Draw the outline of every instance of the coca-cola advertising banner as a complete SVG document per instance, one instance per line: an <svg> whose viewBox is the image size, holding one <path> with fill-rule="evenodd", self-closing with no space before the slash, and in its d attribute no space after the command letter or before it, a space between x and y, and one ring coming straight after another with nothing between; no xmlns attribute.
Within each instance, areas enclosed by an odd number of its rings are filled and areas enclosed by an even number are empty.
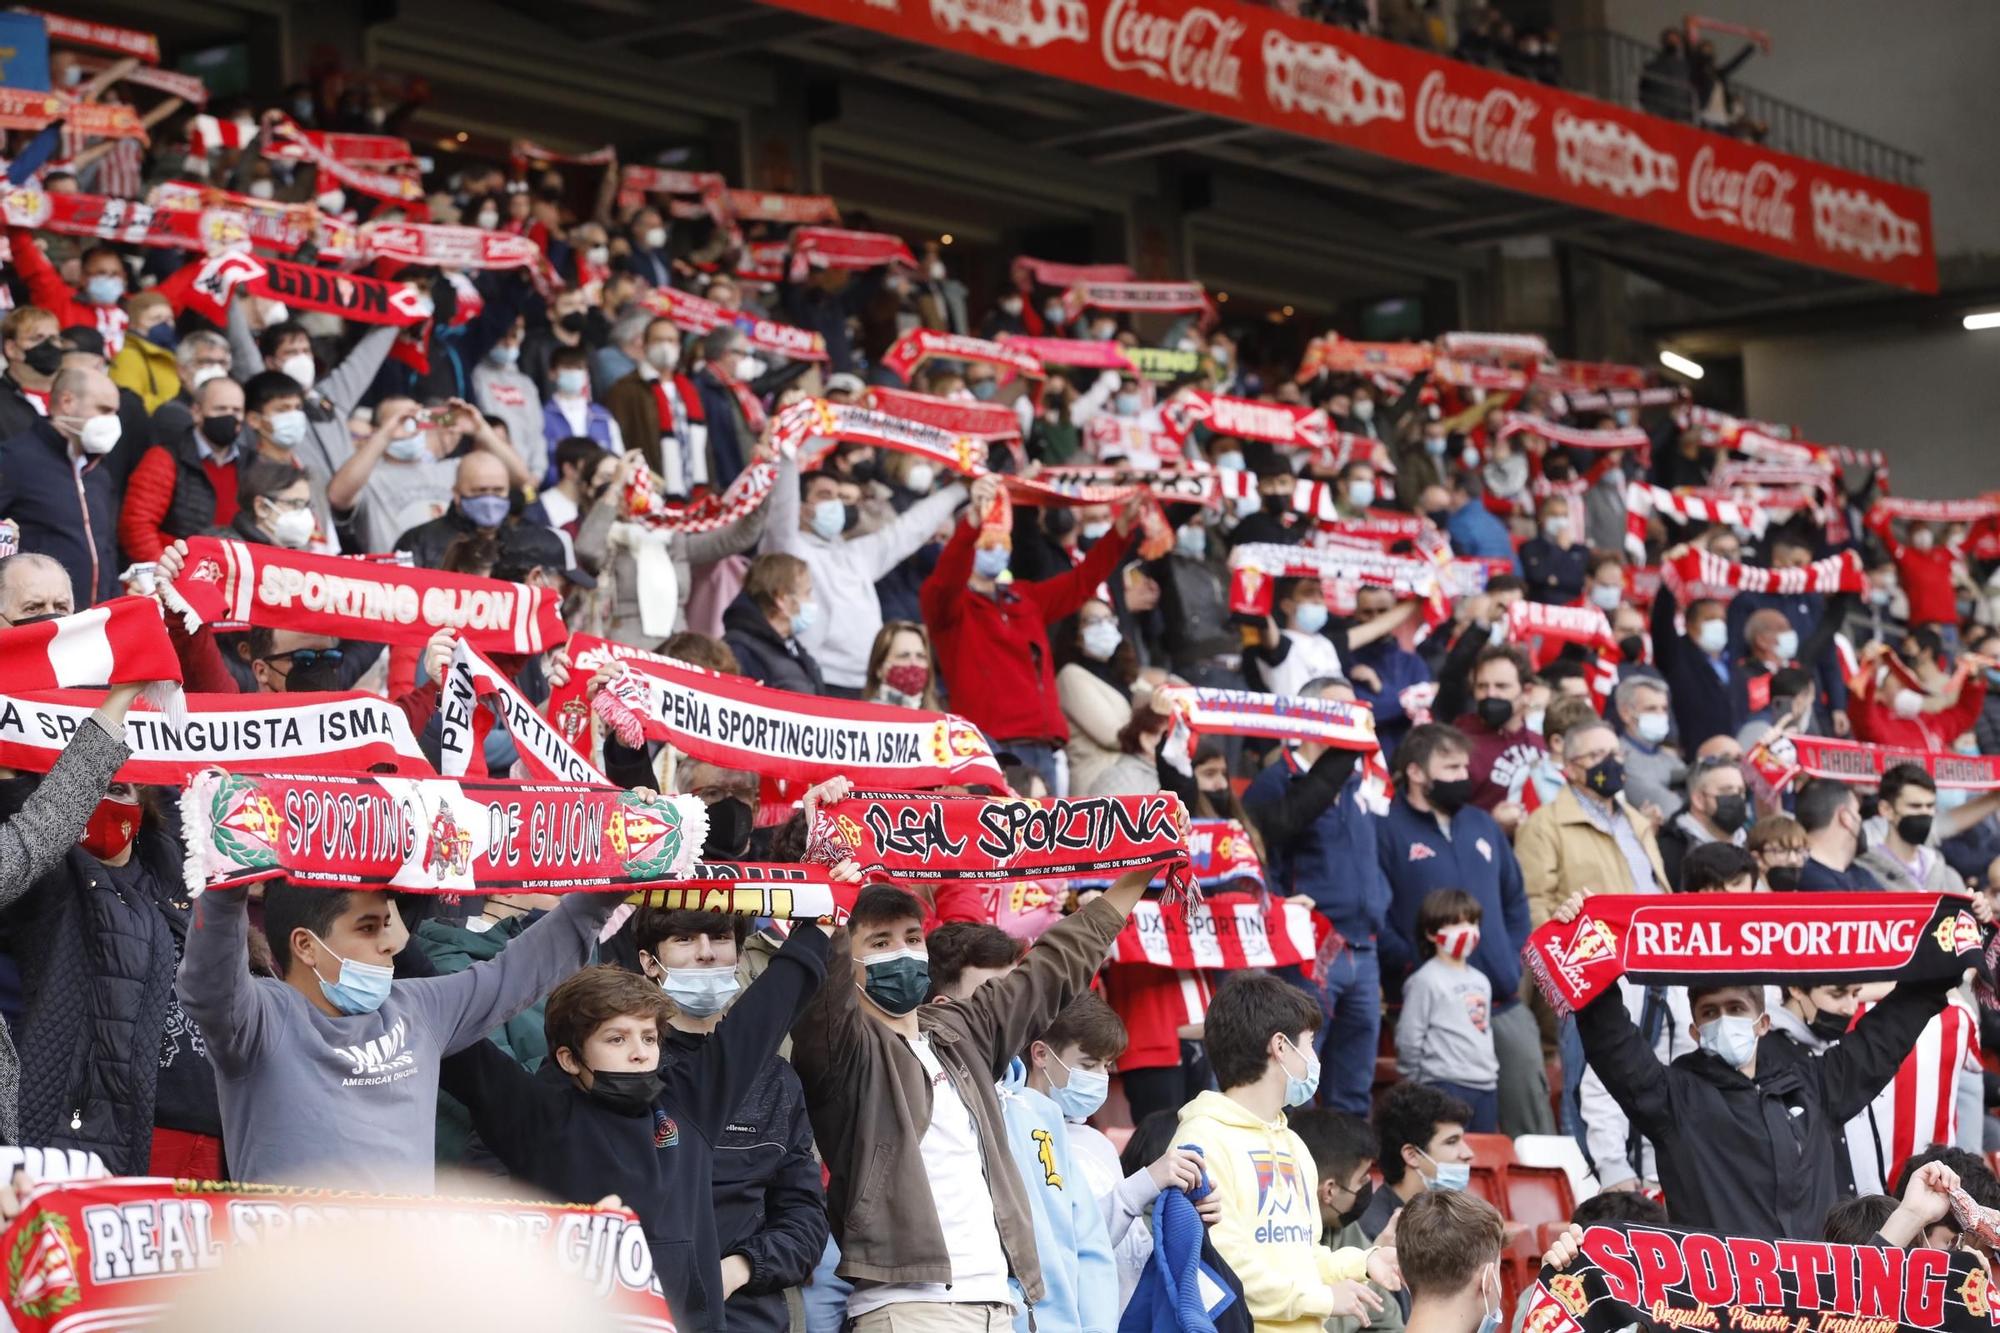
<svg viewBox="0 0 2000 1333"><path fill-rule="evenodd" d="M1107 90L1313 138L1811 265L1920 291L1937 290L1928 194L1391 43L1230 0L765 0L780 7Z"/></svg>

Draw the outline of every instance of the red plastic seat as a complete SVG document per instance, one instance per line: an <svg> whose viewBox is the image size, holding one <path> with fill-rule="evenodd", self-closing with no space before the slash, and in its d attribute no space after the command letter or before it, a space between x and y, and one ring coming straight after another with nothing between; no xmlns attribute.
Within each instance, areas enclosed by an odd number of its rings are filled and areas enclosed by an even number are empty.
<svg viewBox="0 0 2000 1333"><path fill-rule="evenodd" d="M1543 1250L1537 1247L1535 1232L1530 1228L1516 1228L1510 1225L1507 1245L1503 1250L1499 1267L1501 1286L1501 1308L1503 1312L1513 1311L1520 1296L1535 1280L1540 1270L1540 1260Z"/></svg>
<svg viewBox="0 0 2000 1333"><path fill-rule="evenodd" d="M1574 1209L1572 1191L1566 1171L1556 1167L1529 1167L1517 1163L1508 1168L1505 1177L1507 1201L1502 1211L1507 1218L1533 1228L1551 1224L1559 1226L1567 1223Z"/></svg>
<svg viewBox="0 0 2000 1333"><path fill-rule="evenodd" d="M1503 1174L1515 1165L1516 1159L1513 1141L1508 1135L1498 1134L1467 1133L1464 1140L1474 1153L1474 1168L1486 1167Z"/></svg>
<svg viewBox="0 0 2000 1333"><path fill-rule="evenodd" d="M1507 1207L1505 1173L1501 1170L1475 1162L1472 1166L1468 1188L1491 1204L1505 1216Z"/></svg>
<svg viewBox="0 0 2000 1333"><path fill-rule="evenodd" d="M1536 1229L1536 1243L1539 1251L1544 1254L1560 1239L1567 1229L1568 1223L1564 1222L1547 1222L1539 1224Z"/></svg>

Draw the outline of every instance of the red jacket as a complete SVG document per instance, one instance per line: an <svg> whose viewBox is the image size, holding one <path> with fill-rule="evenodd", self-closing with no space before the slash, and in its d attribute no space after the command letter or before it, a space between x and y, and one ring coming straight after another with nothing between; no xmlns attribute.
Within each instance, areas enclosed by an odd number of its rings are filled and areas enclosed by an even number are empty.
<svg viewBox="0 0 2000 1333"><path fill-rule="evenodd" d="M995 741L1016 740L1063 744L1070 733L1059 703L1047 626L1074 614L1112 572L1130 546L1131 538L1113 531L1095 543L1082 563L1067 573L1041 581L1004 583L991 598L968 589L978 527L962 520L921 589L921 607L932 636L938 667L950 692L951 708Z"/></svg>
<svg viewBox="0 0 2000 1333"><path fill-rule="evenodd" d="M1896 569L1908 601L1911 626L1958 623L1958 612L1952 569L1960 558L1954 549L1939 544L1923 550L1893 538L1889 516L1871 512L1865 525L1880 538Z"/></svg>
<svg viewBox="0 0 2000 1333"><path fill-rule="evenodd" d="M1914 718L1902 718L1876 699L1872 668L1865 668L1849 685L1849 715L1856 739L1873 744L1937 752L1950 749L1955 741L1978 722L1987 695L1983 673L1970 672L1962 682L1956 702L1941 711L1920 713Z"/></svg>
<svg viewBox="0 0 2000 1333"><path fill-rule="evenodd" d="M10 226L8 233L15 271L27 287L31 304L46 310L55 316L61 328L84 326L96 329L104 338L107 360L122 348L128 321L125 311L117 305L99 306L87 304L63 281L55 268L34 241L32 230Z"/></svg>

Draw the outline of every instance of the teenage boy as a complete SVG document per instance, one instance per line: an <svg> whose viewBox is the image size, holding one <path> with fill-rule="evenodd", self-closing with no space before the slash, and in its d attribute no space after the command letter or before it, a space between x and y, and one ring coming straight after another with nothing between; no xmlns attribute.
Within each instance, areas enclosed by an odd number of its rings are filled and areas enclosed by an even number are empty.
<svg viewBox="0 0 2000 1333"><path fill-rule="evenodd" d="M1359 1222L1375 1194L1372 1178L1378 1142L1375 1130L1364 1119L1325 1108L1307 1108L1290 1116L1291 1125L1311 1155L1319 1179L1318 1204L1329 1248L1367 1247L1373 1238L1364 1235ZM1404 1316L1396 1294L1377 1289L1376 1294L1383 1298L1382 1308L1363 1320L1343 1318L1328 1322L1329 1333L1394 1333L1404 1327Z"/></svg>
<svg viewBox="0 0 2000 1333"><path fill-rule="evenodd" d="M440 1061L521 1012L581 965L621 895L573 892L499 955L453 975L395 982L390 961L407 936L387 893L309 889L271 880L264 890L263 926L277 977L253 977L249 967L245 887L204 892L189 930L177 982L179 1000L204 1035L215 1074L232 1178L263 1183L326 1183L383 1193L430 1193L434 1185L436 1112Z"/></svg>
<svg viewBox="0 0 2000 1333"><path fill-rule="evenodd" d="M1042 1031L1087 986L1152 876L1140 870L1121 877L1104 895L1044 933L1016 969L953 1004L923 1004L929 987L922 904L903 890L881 883L861 890L829 968L850 983L825 986L794 1029L794 1058L829 1173L830 1217L841 1254L837 1272L855 1284L848 1306L855 1333L883 1333L893 1324L998 1333L1014 1320L1013 1278L1027 1302L1040 1302L1045 1295L1025 1187L1010 1162L995 1083L1034 1032Z"/></svg>
<svg viewBox="0 0 2000 1333"><path fill-rule="evenodd" d="M1493 1205L1473 1194L1461 1191L1423 1194L1408 1205L1399 1221L1397 1232L1412 1303L1408 1324L1409 1333L1466 1333L1496 1325L1504 1316L1499 1266L1508 1226Z"/></svg>
<svg viewBox="0 0 2000 1333"><path fill-rule="evenodd" d="M1472 1111L1460 1100L1434 1088L1405 1081L1391 1088L1374 1116L1379 1140L1378 1162L1387 1189L1376 1191L1358 1221L1364 1235L1371 1244L1384 1231L1395 1211L1428 1190L1462 1190L1468 1185L1473 1154L1464 1136Z"/></svg>
<svg viewBox="0 0 2000 1333"><path fill-rule="evenodd" d="M1635 1127L1651 1139L1674 1226L1737 1235L1807 1239L1816 1237L1839 1192L1834 1146L1842 1124L1862 1110L1891 1079L1924 1027L1946 1004L1950 984L1904 984L1866 1014L1843 1039L1816 1056L1784 1036L1772 1037L1762 984L1688 987L1697 1051L1663 1066L1634 1023L1621 996L1613 989L1577 1012L1577 1026L1587 1058ZM1584 903L1579 893L1559 906L1553 919L1572 922Z"/></svg>
<svg viewBox="0 0 2000 1333"><path fill-rule="evenodd" d="M790 1065L776 1054L765 1060L747 1095L733 1108L714 1147L712 1193L728 1328L734 1333L784 1333L791 1326L785 1291L803 1285L810 1277L829 1236L825 1199L802 1088ZM717 1040L716 1033L744 990L737 964L751 919L723 913L640 909L629 927L643 973L661 987L672 1008L669 1029L661 1033L662 1061L691 1062Z"/></svg>
<svg viewBox="0 0 2000 1333"><path fill-rule="evenodd" d="M1257 1333L1318 1333L1329 1315L1363 1316L1382 1303L1362 1282L1370 1278L1392 1291L1400 1286L1393 1249L1328 1249L1320 1244L1324 1226L1318 1202L1318 1176L1310 1152L1286 1121L1285 1109L1310 1104L1320 1076L1313 1040L1322 1019L1317 1001L1305 992L1266 972L1239 974L1217 992L1206 1015L1204 1040L1221 1092L1205 1091L1182 1108L1176 1140L1200 1152L1222 1209L1209 1234L1215 1250L1239 1278Z"/></svg>
<svg viewBox="0 0 2000 1333"><path fill-rule="evenodd" d="M673 1015L659 983L623 969L603 965L584 969L550 994L545 1013L551 1062L540 1076L530 1075L486 1043L447 1062L443 1086L471 1109L476 1131L515 1178L561 1199L592 1200L615 1194L639 1216L653 1252L655 1269L677 1326L705 1331L723 1327L726 1295L713 1193L713 1161L734 1112L762 1077L799 1010L824 979L829 927L799 925L729 1015L691 1056L662 1059L662 1037Z"/></svg>

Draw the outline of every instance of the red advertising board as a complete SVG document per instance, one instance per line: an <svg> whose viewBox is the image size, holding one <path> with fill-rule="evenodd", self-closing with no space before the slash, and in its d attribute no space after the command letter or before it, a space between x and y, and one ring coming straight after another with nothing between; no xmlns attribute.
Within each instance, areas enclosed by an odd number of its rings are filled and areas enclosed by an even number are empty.
<svg viewBox="0 0 2000 1333"><path fill-rule="evenodd" d="M1920 291L1937 290L1928 194L1388 42L1231 0L763 0L767 4L1094 87L1313 138L1805 264Z"/></svg>

